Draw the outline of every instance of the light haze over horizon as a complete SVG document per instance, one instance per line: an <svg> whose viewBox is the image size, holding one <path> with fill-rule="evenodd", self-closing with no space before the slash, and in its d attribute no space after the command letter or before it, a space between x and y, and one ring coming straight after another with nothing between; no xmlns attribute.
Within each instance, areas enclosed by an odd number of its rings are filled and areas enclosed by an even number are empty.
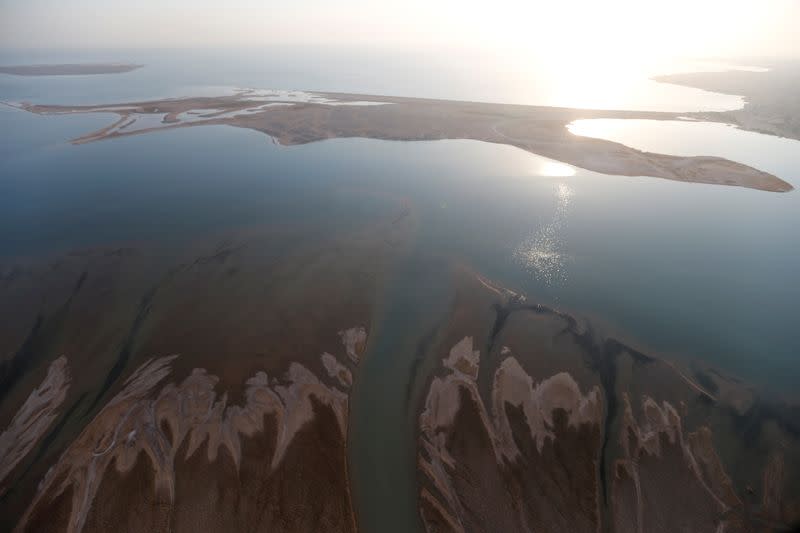
<svg viewBox="0 0 800 533"><path fill-rule="evenodd" d="M621 56L626 62L690 56L740 58L797 56L799 52L795 26L800 19L800 2L793 0L677 0L670 2L622 0L511 1L484 2L444 0L431 5L423 0L409 0L392 4L362 0L270 2L251 0L231 0L224 3L210 0L111 2L103 0L0 0L0 45L4 48L180 48L261 46L281 44L303 44L333 46L365 45L386 47L478 49L485 52L508 55L512 61L545 54L566 62L578 56Z"/></svg>

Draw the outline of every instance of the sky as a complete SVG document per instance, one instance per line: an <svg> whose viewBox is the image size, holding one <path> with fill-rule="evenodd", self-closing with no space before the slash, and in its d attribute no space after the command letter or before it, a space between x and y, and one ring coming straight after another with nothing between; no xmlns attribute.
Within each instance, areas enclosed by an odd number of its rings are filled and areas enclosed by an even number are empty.
<svg viewBox="0 0 800 533"><path fill-rule="evenodd" d="M376 0L128 0L0 0L0 46L4 48L129 48L259 46L275 44L360 45L395 47L441 47L490 50L511 55L551 54L557 59L579 55L617 55L635 57L672 56L733 57L783 57L800 54L800 39L794 26L800 21L800 0L494 0L490 2L466 0L407 0L387 3Z"/></svg>

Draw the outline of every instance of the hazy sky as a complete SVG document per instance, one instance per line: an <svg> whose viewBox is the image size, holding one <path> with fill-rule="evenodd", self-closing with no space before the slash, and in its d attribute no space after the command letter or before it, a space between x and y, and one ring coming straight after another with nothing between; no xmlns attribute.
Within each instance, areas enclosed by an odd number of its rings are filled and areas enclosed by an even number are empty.
<svg viewBox="0 0 800 533"><path fill-rule="evenodd" d="M800 0L518 0L471 1L467 0L407 0L389 3L376 0L128 0L0 0L0 45L4 47L175 47L265 45L277 43L296 43L332 45L367 44L378 46L441 46L535 53L584 54L743 56L786 55L800 54L800 43L795 26L800 22Z"/></svg>

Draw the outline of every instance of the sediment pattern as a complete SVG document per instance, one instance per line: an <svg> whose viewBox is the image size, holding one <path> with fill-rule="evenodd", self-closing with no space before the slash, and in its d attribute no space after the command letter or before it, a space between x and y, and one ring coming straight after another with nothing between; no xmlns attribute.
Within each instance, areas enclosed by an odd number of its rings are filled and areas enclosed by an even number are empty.
<svg viewBox="0 0 800 533"><path fill-rule="evenodd" d="M492 380L490 409L486 408L477 384L481 353L473 348L473 339L468 336L454 346L442 362L443 374L432 379L419 420L418 472L420 481L419 500L420 515L427 531L521 531L542 530L601 531L605 520L611 531L628 533L690 531L749 531L779 529L789 523L783 492L783 454L773 454L763 470L763 500L760 511L752 514L745 507L719 455L710 429L703 425L686 434L681 415L671 403L644 396L635 407L627 393L622 394L623 407L618 428L610 491L610 506L601 505L599 470L603 447L599 431L606 425L602 391L597 385L584 394L570 373L562 372L536 383L506 346Z"/></svg>
<svg viewBox="0 0 800 533"><path fill-rule="evenodd" d="M329 445L331 450L317 449L316 453L324 459L332 453L340 456L338 464L329 465L337 479L333 481L344 494L326 494L340 500L344 505L331 504L327 509L315 508L316 526L335 531L353 531L355 526L350 500L344 456L351 371L327 351L321 356L323 364L338 381L330 386L300 363L291 363L283 375L274 378L260 371L246 382L243 405L228 405L227 392L218 396L215 390L218 379L203 369L195 369L180 383L163 384L177 355L153 359L140 366L62 455L42 481L34 499L17 527L18 531L38 531L54 503L69 495L66 531L70 533L102 530L104 522L96 516L105 512L108 506L93 507L99 498L109 498L107 483L123 485L127 479L137 479L146 463L153 503L148 512L165 515L160 520L149 517L120 517L124 520L140 520L142 531L156 525L155 530L192 530L192 524L182 519L181 505L202 505L204 500L187 502L181 498L181 476L188 464L195 464L202 457L200 467L222 477L229 463L235 473L254 466L252 452L242 452L257 434L269 435L270 444L257 455L265 477L277 474L287 460L291 462L286 468L296 469L304 457L292 452L293 447L305 448L309 429L319 424L323 440L314 445ZM294 530L309 527L308 517L292 516L295 509L317 505L309 501L284 501L286 494L278 494L283 508L270 510L285 514L278 521L259 524L255 530ZM241 481L226 489L239 491L239 499L256 498L268 503L282 487L274 488L262 479L255 493L245 491ZM219 530L222 524L208 523L203 530ZM310 479L293 480L303 486L314 482ZM356 358L363 347L363 341L354 347ZM307 457L311 465L319 458ZM261 514L271 511L258 506Z"/></svg>
<svg viewBox="0 0 800 533"><path fill-rule="evenodd" d="M367 335L366 336L366 331L362 326L357 328L352 328L339 332L339 334L345 347L347 355L353 363L358 363L359 359L359 353L363 352L365 348Z"/></svg>
<svg viewBox="0 0 800 533"><path fill-rule="evenodd" d="M6 492L6 479L9 474L36 445L54 421L59 416L57 411L64 401L70 384L70 377L66 358L62 356L50 364L44 381L30 395L14 417L10 424L0 435L0 496Z"/></svg>
<svg viewBox="0 0 800 533"><path fill-rule="evenodd" d="M491 407L487 409L480 396L476 381L480 355L473 347L473 338L467 337L455 345L444 362L445 376L433 378L420 420L419 469L425 479L420 493L421 515L428 530L483 531L495 529L504 531L543 530L593 531L599 527L597 464L603 411L601 395L598 386L584 394L569 373L560 373L536 384L507 349L493 380ZM561 487L556 495L549 489Z"/></svg>
<svg viewBox="0 0 800 533"><path fill-rule="evenodd" d="M690 368L640 352L617 339L601 337L592 327L563 312L527 303L522 297L475 275L456 299L442 343L430 353L438 361L418 403L417 468L419 517L426 531L597 531L627 533L787 531L800 522L797 482L786 472L797 472L800 443L789 405L769 403L741 382L710 368ZM461 334L476 330L478 342ZM446 355L435 357L440 348L447 348Z"/></svg>
<svg viewBox="0 0 800 533"><path fill-rule="evenodd" d="M703 427L684 437L681 418L675 408L667 402L659 404L647 396L641 401L642 421L635 420L629 398L624 396L625 405L620 436L623 458L616 460L613 484L613 513L615 530L622 532L723 531L745 530L744 526L730 510L741 504L713 446L710 429Z"/></svg>

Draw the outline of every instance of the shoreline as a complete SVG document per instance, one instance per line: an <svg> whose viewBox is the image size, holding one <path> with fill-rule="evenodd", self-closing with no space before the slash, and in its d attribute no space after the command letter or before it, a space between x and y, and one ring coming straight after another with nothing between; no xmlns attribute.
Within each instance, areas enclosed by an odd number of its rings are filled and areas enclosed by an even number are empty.
<svg viewBox="0 0 800 533"><path fill-rule="evenodd" d="M292 92L260 94L248 90L233 95L214 97L196 97L101 105L64 106L23 103L9 105L32 113L44 115L105 112L118 114L121 119L108 126L71 140L74 145L174 128L207 125L227 125L261 131L286 147L334 138L365 138L400 141L423 141L453 139L467 139L513 146L534 154L599 173L626 176L644 176L690 182L744 187L773 192L789 192L795 187L777 176L720 157L706 156L683 157L641 151L616 142L577 136L568 131L567 126L575 120L599 118L676 120L687 113L590 110L507 104L493 104L414 98L333 93L308 93ZM162 114L161 125L126 130L140 118L151 118ZM212 113L198 114L197 110L216 110Z"/></svg>
<svg viewBox="0 0 800 533"><path fill-rule="evenodd" d="M731 123L741 129L754 132L797 140L800 140L800 106L793 96L797 93L795 88L800 79L800 67L791 63L779 63L764 71L742 70L731 70L720 72L689 72L655 76L654 81L731 95L740 96L744 101L744 105L741 109L713 112L692 112L686 114L700 120Z"/></svg>

